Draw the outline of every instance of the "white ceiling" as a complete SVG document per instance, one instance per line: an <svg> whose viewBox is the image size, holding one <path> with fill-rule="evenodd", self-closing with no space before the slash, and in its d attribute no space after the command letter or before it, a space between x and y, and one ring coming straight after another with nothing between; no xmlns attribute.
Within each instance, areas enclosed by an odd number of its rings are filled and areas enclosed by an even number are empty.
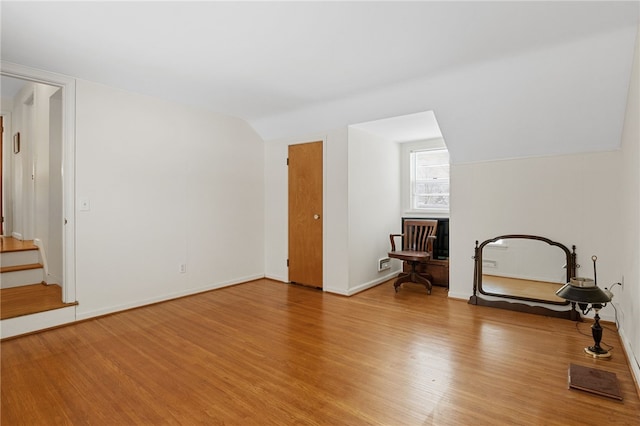
<svg viewBox="0 0 640 426"><path fill-rule="evenodd" d="M423 112L382 119L351 125L354 127L379 136L387 140L395 142L407 142L425 140L439 138L443 138L433 110Z"/></svg>
<svg viewBox="0 0 640 426"><path fill-rule="evenodd" d="M198 106L258 123L296 111L326 105L416 80L446 74L473 64L480 64L636 25L638 21L638 2L480 2L202 2L23 2L1 1L1 56L3 60L67 75L174 101Z"/></svg>

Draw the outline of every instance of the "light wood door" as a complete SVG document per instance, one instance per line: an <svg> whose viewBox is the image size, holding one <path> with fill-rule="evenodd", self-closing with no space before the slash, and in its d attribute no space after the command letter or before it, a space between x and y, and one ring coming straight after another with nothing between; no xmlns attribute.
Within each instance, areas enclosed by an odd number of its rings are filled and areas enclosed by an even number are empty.
<svg viewBox="0 0 640 426"><path fill-rule="evenodd" d="M289 231L289 282L322 288L323 278L322 268L323 264L323 214L323 142L313 142L289 146L288 157Z"/></svg>

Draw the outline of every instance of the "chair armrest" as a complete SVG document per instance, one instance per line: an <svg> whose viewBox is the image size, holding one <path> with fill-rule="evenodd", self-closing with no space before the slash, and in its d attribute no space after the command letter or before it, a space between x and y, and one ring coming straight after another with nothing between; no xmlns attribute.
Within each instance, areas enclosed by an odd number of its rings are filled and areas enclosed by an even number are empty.
<svg viewBox="0 0 640 426"><path fill-rule="evenodd" d="M433 257L433 246L434 242L436 239L436 235L432 235L427 237L428 238L427 245L427 252L431 255L429 256Z"/></svg>
<svg viewBox="0 0 640 426"><path fill-rule="evenodd" d="M397 237L402 237L405 235L403 234L390 234L391 250L392 251L396 251L395 241L394 238Z"/></svg>

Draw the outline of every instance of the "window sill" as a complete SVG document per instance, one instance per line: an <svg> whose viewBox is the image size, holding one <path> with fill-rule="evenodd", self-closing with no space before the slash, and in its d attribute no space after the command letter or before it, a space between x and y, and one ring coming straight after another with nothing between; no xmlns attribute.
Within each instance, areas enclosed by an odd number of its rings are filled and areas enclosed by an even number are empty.
<svg viewBox="0 0 640 426"><path fill-rule="evenodd" d="M424 210L405 210L403 213L404 216L421 217L427 216L441 218L449 218L449 210L436 210L426 209Z"/></svg>

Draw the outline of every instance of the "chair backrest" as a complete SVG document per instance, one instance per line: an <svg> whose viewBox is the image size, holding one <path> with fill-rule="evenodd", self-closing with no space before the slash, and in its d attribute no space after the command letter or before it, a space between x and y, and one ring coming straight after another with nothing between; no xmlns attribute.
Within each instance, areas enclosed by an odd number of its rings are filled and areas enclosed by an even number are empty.
<svg viewBox="0 0 640 426"><path fill-rule="evenodd" d="M437 220L411 219L404 219L403 242L403 249L406 250L425 251L431 253L433 252L433 242L435 238L438 222Z"/></svg>

